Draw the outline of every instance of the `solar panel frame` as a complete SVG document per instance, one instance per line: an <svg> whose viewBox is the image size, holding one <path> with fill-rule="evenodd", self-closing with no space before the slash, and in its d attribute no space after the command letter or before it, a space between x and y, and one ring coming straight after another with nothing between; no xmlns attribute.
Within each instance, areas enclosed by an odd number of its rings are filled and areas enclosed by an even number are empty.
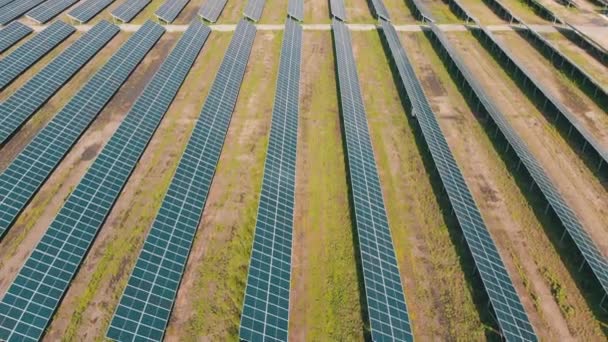
<svg viewBox="0 0 608 342"><path fill-rule="evenodd" d="M249 0L245 8L244 13L245 17L246 17L256 22L259 21L262 15L265 3L265 0Z"/></svg>
<svg viewBox="0 0 608 342"><path fill-rule="evenodd" d="M255 37L256 31L254 24L242 19L237 27L214 82L210 90L197 122L169 186L156 217L148 234L122 296L113 316L106 335L110 339L124 341L152 340L161 342L168 321L205 204L239 92Z"/></svg>
<svg viewBox="0 0 608 342"><path fill-rule="evenodd" d="M201 18L212 23L216 23L228 0L207 0L207 2L199 9L198 14Z"/></svg>
<svg viewBox="0 0 608 342"><path fill-rule="evenodd" d="M199 22L194 21L175 46L131 108L126 117L68 198L36 247L21 269L0 303L0 338L10 341L20 340L23 334L33 340L39 339L48 323L108 214L177 93L207 38L210 30ZM34 323L28 320L33 315L37 315Z"/></svg>
<svg viewBox="0 0 608 342"><path fill-rule="evenodd" d="M295 193L296 160L298 128L300 67L301 63L302 27L294 20L288 17L285 27L268 145L264 169L264 173L254 235L253 246L250 260L239 333L240 341L284 341L288 340L289 303L291 272L291 258ZM270 256L263 251L270 250Z"/></svg>
<svg viewBox="0 0 608 342"><path fill-rule="evenodd" d="M383 19L387 21L390 21L390 16L386 7L383 1L381 0L371 0L372 6L376 15L379 19Z"/></svg>
<svg viewBox="0 0 608 342"><path fill-rule="evenodd" d="M335 18L332 22L342 117L346 144L347 164L349 172L350 186L354 207L355 224L357 232L369 321L372 341L414 341L407 307L387 216L364 106L351 41L350 33L345 23Z"/></svg>
<svg viewBox="0 0 608 342"><path fill-rule="evenodd" d="M331 14L333 17L338 19L342 21L346 21L346 11L345 9L343 0L330 0L330 8Z"/></svg>
<svg viewBox="0 0 608 342"><path fill-rule="evenodd" d="M422 87L399 39L397 32L391 24L381 19L381 26L389 46L392 58L398 68L401 81L406 91L430 153L463 233L466 242L468 246L501 330L507 340L514 340L537 341L536 335L496 246L483 220L480 212L448 145L437 120L425 95Z"/></svg>
<svg viewBox="0 0 608 342"><path fill-rule="evenodd" d="M60 14L74 4L80 0L50 0L45 2L33 9L28 12L25 16L39 24L43 24L49 21L55 17Z"/></svg>
<svg viewBox="0 0 608 342"><path fill-rule="evenodd" d="M126 0L110 13L115 18L125 23L129 22L139 14L152 0Z"/></svg>
<svg viewBox="0 0 608 342"><path fill-rule="evenodd" d="M5 25L14 20L18 18L33 8L47 0L17 0L7 4L0 9L0 25Z"/></svg>
<svg viewBox="0 0 608 342"><path fill-rule="evenodd" d="M87 32L55 58L45 67L0 105L0 145L5 143L10 136L18 129L83 66L121 30L116 26L106 21L101 21Z"/></svg>
<svg viewBox="0 0 608 342"><path fill-rule="evenodd" d="M2 53L33 32L33 31L30 27L19 22L13 22L8 25L0 30L0 53ZM2 70L0 67L0 73Z"/></svg>
<svg viewBox="0 0 608 342"><path fill-rule="evenodd" d="M302 0L289 0L288 5L288 15L293 18L301 22L304 20L304 1Z"/></svg>
<svg viewBox="0 0 608 342"><path fill-rule="evenodd" d="M123 45L51 120L17 156L0 175L0 240L12 225L20 213L82 134L102 110L136 67L165 31L161 26L148 21L135 33Z"/></svg>
<svg viewBox="0 0 608 342"><path fill-rule="evenodd" d="M66 15L72 19L81 23L86 23L111 4L116 0L86 0L71 11Z"/></svg>
<svg viewBox="0 0 608 342"><path fill-rule="evenodd" d="M166 0L161 7L154 14L161 20L170 23L174 21L177 17L190 0Z"/></svg>
<svg viewBox="0 0 608 342"><path fill-rule="evenodd" d="M76 31L74 27L61 21L56 21L45 29L17 48L10 54L0 60L0 91L7 86L20 75L49 52L66 39Z"/></svg>

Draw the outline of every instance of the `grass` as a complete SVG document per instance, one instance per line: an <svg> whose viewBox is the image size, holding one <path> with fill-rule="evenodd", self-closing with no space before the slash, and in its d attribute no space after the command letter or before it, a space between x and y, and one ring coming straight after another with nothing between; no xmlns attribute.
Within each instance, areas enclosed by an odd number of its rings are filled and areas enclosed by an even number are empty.
<svg viewBox="0 0 608 342"><path fill-rule="evenodd" d="M284 24L286 19L285 20L285 15L287 11L288 0L266 0L264 7L264 10L260 19L260 24Z"/></svg>
<svg viewBox="0 0 608 342"><path fill-rule="evenodd" d="M454 14L448 5L441 0L432 0L427 2L426 1L426 6L433 16L434 19L439 23L462 23L463 21Z"/></svg>

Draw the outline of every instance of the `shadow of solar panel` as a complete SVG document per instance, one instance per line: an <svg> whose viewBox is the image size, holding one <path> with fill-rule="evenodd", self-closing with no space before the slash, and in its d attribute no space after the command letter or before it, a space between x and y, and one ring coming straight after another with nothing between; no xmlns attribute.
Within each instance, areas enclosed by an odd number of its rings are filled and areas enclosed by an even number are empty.
<svg viewBox="0 0 608 342"><path fill-rule="evenodd" d="M288 7L288 15L295 19L299 21L303 21L304 17L304 1L302 0L289 0Z"/></svg>
<svg viewBox="0 0 608 342"><path fill-rule="evenodd" d="M330 5L331 15L334 17L343 21L346 21L346 13L343 0L330 0Z"/></svg>
<svg viewBox="0 0 608 342"><path fill-rule="evenodd" d="M154 14L161 20L165 22L170 23L176 18L190 0L167 0Z"/></svg>
<svg viewBox="0 0 608 342"><path fill-rule="evenodd" d="M460 226L478 271L504 337L510 341L537 341L535 333L494 242L483 220L476 204L458 167L440 127L399 39L394 27L388 22L381 20L381 25L394 61L398 68L401 81L412 104L413 110L417 118L424 138Z"/></svg>
<svg viewBox="0 0 608 342"><path fill-rule="evenodd" d="M39 24L43 24L47 22L77 2L79 0L54 0L50 1L46 1L39 6L29 11L26 15L29 18Z"/></svg>
<svg viewBox="0 0 608 342"><path fill-rule="evenodd" d="M0 9L0 25L5 25L14 20L18 18L25 13L47 0L16 0L8 4Z"/></svg>
<svg viewBox="0 0 608 342"><path fill-rule="evenodd" d="M227 0L208 0L199 10L198 15L203 19L210 22L215 23L218 19L221 13L227 2Z"/></svg>
<svg viewBox="0 0 608 342"><path fill-rule="evenodd" d="M94 17L100 12L114 2L116 0L87 0L72 10L68 13L68 17L81 23L85 23Z"/></svg>
<svg viewBox="0 0 608 342"><path fill-rule="evenodd" d="M209 29L196 21L187 30L134 104L124 120L68 198L61 209L9 288L0 305L0 340L19 341L23 339L39 339L101 226L177 92L200 51L209 33Z"/></svg>
<svg viewBox="0 0 608 342"><path fill-rule="evenodd" d="M246 6L244 11L244 15L248 18L256 22L259 21L263 12L264 7L265 3L265 0L249 0Z"/></svg>
<svg viewBox="0 0 608 342"><path fill-rule="evenodd" d="M40 132L35 137L13 161L0 176L0 238L8 230L19 214L84 131L110 100L127 78L164 32L163 28L158 25L148 21L131 37Z"/></svg>
<svg viewBox="0 0 608 342"><path fill-rule="evenodd" d="M372 146L353 53L350 34L345 23L334 18L332 24L337 64L338 81L346 143L346 148L357 232L359 243L359 254L361 259L366 299L372 340L377 341L413 341L413 336L388 221Z"/></svg>
<svg viewBox="0 0 608 342"><path fill-rule="evenodd" d="M221 151L237 98L255 36L256 30L254 25L242 19L238 25L189 141L138 258L137 262L112 319L107 334L108 338L120 341L161 341L163 336L200 219Z"/></svg>
<svg viewBox="0 0 608 342"><path fill-rule="evenodd" d="M246 341L287 341L288 333L289 300L291 269L291 257L296 165L296 154L298 127L300 68L301 62L302 27L295 21L288 18L285 26L270 133L252 251L241 319L239 338Z"/></svg>
<svg viewBox="0 0 608 342"><path fill-rule="evenodd" d="M4 102L0 106L0 144L4 143L41 106L58 90L107 43L119 32L119 28L103 20L72 44ZM68 24L62 24L72 29Z"/></svg>
<svg viewBox="0 0 608 342"><path fill-rule="evenodd" d="M608 262L583 227L578 218L566 202L521 138L509 124L503 114L493 103L490 96L486 93L483 87L476 79L463 61L461 56L457 54L443 34L436 26L432 25L432 31L447 52L450 57L477 96L482 105L485 109L515 152L559 219L581 254L591 269L606 295L608 295Z"/></svg>
<svg viewBox="0 0 608 342"><path fill-rule="evenodd" d="M0 30L0 53L4 52L26 36L30 34L33 30L26 25L22 24L19 22L12 22L4 28ZM0 72L3 70L0 68Z"/></svg>
<svg viewBox="0 0 608 342"><path fill-rule="evenodd" d="M123 22L128 23L149 4L152 0L127 0L110 13L115 18Z"/></svg>
<svg viewBox="0 0 608 342"><path fill-rule="evenodd" d="M374 11L377 17L383 19L387 21L390 21L390 17L388 11L385 6L384 2L381 0L371 0Z"/></svg>
<svg viewBox="0 0 608 342"><path fill-rule="evenodd" d="M76 31L73 27L61 21L57 21L20 46L7 56L0 61L0 90L3 89L46 54Z"/></svg>

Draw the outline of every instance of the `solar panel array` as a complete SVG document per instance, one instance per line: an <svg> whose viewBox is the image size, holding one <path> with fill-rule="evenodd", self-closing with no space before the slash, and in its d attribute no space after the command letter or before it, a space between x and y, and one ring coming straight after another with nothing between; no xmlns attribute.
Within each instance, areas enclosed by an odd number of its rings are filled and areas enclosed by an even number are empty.
<svg viewBox="0 0 608 342"><path fill-rule="evenodd" d="M288 326L294 203L295 199L296 153L298 130L299 88L302 39L302 28L295 20L287 19L283 41L270 133L252 251L240 327L240 339L247 341L288 341Z"/></svg>
<svg viewBox="0 0 608 342"><path fill-rule="evenodd" d="M0 104L0 144L5 143L10 136L41 106L58 90L108 42L119 32L119 28L106 21L101 21L66 49L5 101Z"/></svg>
<svg viewBox="0 0 608 342"><path fill-rule="evenodd" d="M330 0L330 5L331 15L336 18L342 21L346 21L346 11L344 5L343 0Z"/></svg>
<svg viewBox="0 0 608 342"><path fill-rule="evenodd" d="M412 111L416 115L424 138L460 226L494 311L499 326L507 340L516 340L537 341L536 335L515 289L494 242L482 219L481 215L443 134L411 64L400 42L399 37L393 26L385 21L381 21L381 25L389 46L393 58L399 71L400 78L412 105Z"/></svg>
<svg viewBox="0 0 608 342"><path fill-rule="evenodd" d="M116 0L87 0L69 12L68 15L71 18L81 23L86 23L104 9Z"/></svg>
<svg viewBox="0 0 608 342"><path fill-rule="evenodd" d="M0 25L5 25L32 9L47 0L17 0L8 4L0 9Z"/></svg>
<svg viewBox="0 0 608 342"><path fill-rule="evenodd" d="M246 6L244 11L244 15L248 18L254 21L259 21L263 12L264 7L265 3L265 0L249 0Z"/></svg>
<svg viewBox="0 0 608 342"><path fill-rule="evenodd" d="M43 24L47 22L64 11L71 6L79 0L50 0L45 2L39 6L29 11L26 16L39 24Z"/></svg>
<svg viewBox="0 0 608 342"><path fill-rule="evenodd" d="M36 340L40 338L106 217L185 78L208 35L209 29L197 22L188 29L139 97L124 120L69 197L22 268L4 296L0 305L0 339L9 341Z"/></svg>
<svg viewBox="0 0 608 342"><path fill-rule="evenodd" d="M583 227L576 215L568 205L521 138L509 124L505 117L493 103L481 84L476 79L461 58L453 49L441 31L435 26L431 26L433 32L448 53L452 60L477 96L479 100L520 159L524 166L539 188L578 249L602 287L604 293L608 296L608 262Z"/></svg>
<svg viewBox="0 0 608 342"><path fill-rule="evenodd" d="M13 161L0 176L0 238L8 230L18 215L70 149L79 137L106 105L135 68L165 31L161 26L148 21L137 31L79 91L68 103L35 137Z"/></svg>
<svg viewBox="0 0 608 342"><path fill-rule="evenodd" d="M358 236L360 257L362 262L364 284L372 341L413 341L413 336L389 226L370 136L353 53L350 34L345 23L334 18L332 25L336 55L338 79L348 162L355 220Z"/></svg>
<svg viewBox="0 0 608 342"><path fill-rule="evenodd" d="M14 0L0 0L0 8L1 8L12 2L16 1Z"/></svg>
<svg viewBox="0 0 608 342"><path fill-rule="evenodd" d="M289 0L288 5L288 15L293 18L299 21L303 21L304 17L304 0Z"/></svg>
<svg viewBox="0 0 608 342"><path fill-rule="evenodd" d="M10 54L0 61L0 90L5 88L9 84L16 78L36 62L73 33L75 32L75 28L61 21L57 21L17 48Z"/></svg>
<svg viewBox="0 0 608 342"><path fill-rule="evenodd" d="M4 52L26 36L30 34L33 30L26 25L22 24L19 22L12 22L4 28L0 30L0 53ZM2 71L1 67L0 71Z"/></svg>
<svg viewBox="0 0 608 342"><path fill-rule="evenodd" d="M176 19L179 14L190 0L166 0L161 7L154 14L161 20L165 22L170 23Z"/></svg>
<svg viewBox="0 0 608 342"><path fill-rule="evenodd" d="M111 15L115 18L123 22L127 23L131 21L139 13L152 1L150 0L127 0L111 12Z"/></svg>
<svg viewBox="0 0 608 342"><path fill-rule="evenodd" d="M221 13L227 2L227 0L208 0L199 10L198 15L203 19L213 23L217 21Z"/></svg>
<svg viewBox="0 0 608 342"><path fill-rule="evenodd" d="M372 5L376 16L380 18L388 21L390 20L390 16L386 7L385 6L384 2L381 0L371 0Z"/></svg>
<svg viewBox="0 0 608 342"><path fill-rule="evenodd" d="M238 25L189 141L138 258L137 262L113 317L107 334L108 338L121 341L161 341L166 327L204 206L217 164L239 91L255 36L256 30L252 23L242 20Z"/></svg>

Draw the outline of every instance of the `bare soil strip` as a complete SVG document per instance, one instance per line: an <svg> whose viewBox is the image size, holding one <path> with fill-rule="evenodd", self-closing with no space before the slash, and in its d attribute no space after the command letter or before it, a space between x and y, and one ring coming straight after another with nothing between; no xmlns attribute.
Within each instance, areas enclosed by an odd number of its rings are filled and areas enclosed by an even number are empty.
<svg viewBox="0 0 608 342"><path fill-rule="evenodd" d="M478 0L460 0L460 2L466 10L479 20L482 25L490 25L503 24L507 23L504 19L500 18L491 8L486 5L484 1Z"/></svg>
<svg viewBox="0 0 608 342"><path fill-rule="evenodd" d="M304 23L330 23L330 15L329 0L304 0Z"/></svg>
<svg viewBox="0 0 608 342"><path fill-rule="evenodd" d="M528 5L522 0L502 0L501 2L514 14L519 17L528 24L550 24L551 22L541 17L535 13L533 8Z"/></svg>

